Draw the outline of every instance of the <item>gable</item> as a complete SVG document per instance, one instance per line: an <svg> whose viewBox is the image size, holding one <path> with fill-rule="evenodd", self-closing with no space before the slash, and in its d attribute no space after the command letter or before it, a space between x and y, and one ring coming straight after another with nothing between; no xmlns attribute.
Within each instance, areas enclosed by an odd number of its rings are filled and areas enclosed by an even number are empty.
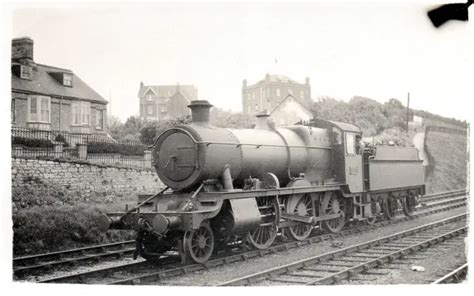
<svg viewBox="0 0 474 296"><path fill-rule="evenodd" d="M300 121L307 121L312 120L313 116L312 112L298 101L298 100L291 96L287 96L280 104L278 104L275 108L270 114L274 122L278 125L289 125L294 124Z"/></svg>
<svg viewBox="0 0 474 296"><path fill-rule="evenodd" d="M152 89L154 88L149 87L148 88L145 92L145 95L151 95L155 94L153 95L157 96L157 93Z"/></svg>

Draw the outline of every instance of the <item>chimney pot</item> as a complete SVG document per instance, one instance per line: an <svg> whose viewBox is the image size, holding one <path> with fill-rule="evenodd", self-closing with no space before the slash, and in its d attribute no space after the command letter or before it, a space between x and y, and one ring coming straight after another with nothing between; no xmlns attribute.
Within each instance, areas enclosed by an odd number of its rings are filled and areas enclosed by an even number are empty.
<svg viewBox="0 0 474 296"><path fill-rule="evenodd" d="M210 108L213 107L207 100L193 100L190 105L187 106L191 109L192 118L192 122L194 123L209 124L210 112Z"/></svg>
<svg viewBox="0 0 474 296"><path fill-rule="evenodd" d="M270 129L269 124L269 117L271 116L265 113L263 113L261 114L256 115L256 122L255 129Z"/></svg>

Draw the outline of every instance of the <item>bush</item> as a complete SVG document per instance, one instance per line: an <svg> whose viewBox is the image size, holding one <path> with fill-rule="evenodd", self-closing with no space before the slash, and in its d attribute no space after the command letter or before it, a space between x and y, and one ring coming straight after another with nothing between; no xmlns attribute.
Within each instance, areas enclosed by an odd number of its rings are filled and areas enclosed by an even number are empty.
<svg viewBox="0 0 474 296"><path fill-rule="evenodd" d="M187 124L191 122L190 116L186 116L176 119L166 120L160 121L156 121L148 122L145 126L141 128L140 133L140 141L145 144L149 145L153 145L157 137L167 129L171 128L175 126L180 125Z"/></svg>
<svg viewBox="0 0 474 296"><path fill-rule="evenodd" d="M40 253L85 246L95 244L106 243L123 240L133 239L133 231L115 230L104 233L100 232L96 226L95 222L98 216L108 210L106 206L82 204L77 206L41 207L37 207L27 210L23 210L13 214L13 252L15 256Z"/></svg>
<svg viewBox="0 0 474 296"><path fill-rule="evenodd" d="M131 144L109 143L101 142L93 142L88 144L87 149L88 153L107 153L116 154L129 155L144 156L144 151L148 149L145 145Z"/></svg>
<svg viewBox="0 0 474 296"><path fill-rule="evenodd" d="M12 142L13 145L21 145L29 147L53 147L53 143L50 140L44 139L24 138L20 137L13 137Z"/></svg>
<svg viewBox="0 0 474 296"><path fill-rule="evenodd" d="M64 144L63 147L69 147L69 145L66 140L64 136L60 134L59 134L55 137L55 141L58 142L60 142Z"/></svg>

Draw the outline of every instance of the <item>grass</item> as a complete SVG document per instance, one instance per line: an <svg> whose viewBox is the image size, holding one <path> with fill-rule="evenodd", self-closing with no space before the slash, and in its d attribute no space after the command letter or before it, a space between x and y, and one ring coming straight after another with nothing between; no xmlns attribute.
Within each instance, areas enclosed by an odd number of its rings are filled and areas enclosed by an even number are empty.
<svg viewBox="0 0 474 296"><path fill-rule="evenodd" d="M13 255L17 256L62 250L72 248L88 246L94 244L106 243L123 240L133 239L134 235L132 231L120 230L114 230L104 233L100 232L96 226L95 222L98 216L105 212L119 209L111 205L101 204L92 205L88 204L78 204L74 205L35 207L19 211L13 215Z"/></svg>
<svg viewBox="0 0 474 296"><path fill-rule="evenodd" d="M132 231L120 230L114 230L103 233L98 230L95 222L101 214L112 211L123 211L126 203L134 205L137 201L128 201L118 197L99 200L99 196L95 199L84 199L79 192L74 192L59 188L48 188L37 183L36 186L27 186L12 191L14 205L12 214L13 224L13 252L14 256L28 255L74 248L129 239L133 239L134 235Z"/></svg>
<svg viewBox="0 0 474 296"><path fill-rule="evenodd" d="M440 132L430 132L426 134L425 145L425 150L427 154L429 162L426 173L427 192L434 192L452 190L466 188L467 184L467 175L469 156L467 149L467 142L468 138L460 135Z"/></svg>

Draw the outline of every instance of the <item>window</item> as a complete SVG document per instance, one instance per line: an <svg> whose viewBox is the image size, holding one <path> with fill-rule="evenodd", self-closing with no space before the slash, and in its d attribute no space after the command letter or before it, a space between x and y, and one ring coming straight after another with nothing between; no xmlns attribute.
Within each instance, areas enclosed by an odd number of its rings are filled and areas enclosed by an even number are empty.
<svg viewBox="0 0 474 296"><path fill-rule="evenodd" d="M72 87L72 75L70 74L64 73L63 76L63 85L67 86Z"/></svg>
<svg viewBox="0 0 474 296"><path fill-rule="evenodd" d="M32 67L28 66L21 65L20 74L20 78L22 79L31 80L32 78Z"/></svg>
<svg viewBox="0 0 474 296"><path fill-rule="evenodd" d="M342 144L342 140L341 133L335 128L333 128L333 134L334 144Z"/></svg>
<svg viewBox="0 0 474 296"><path fill-rule="evenodd" d="M96 128L99 129L103 129L103 120L104 122L103 118L104 114L103 115L103 110L98 110L97 108L96 113Z"/></svg>
<svg viewBox="0 0 474 296"><path fill-rule="evenodd" d="M15 123L16 121L16 110L15 99L12 100L11 111L11 123Z"/></svg>
<svg viewBox="0 0 474 296"><path fill-rule="evenodd" d="M28 122L37 122L50 123L50 98L45 96L29 96L27 101L28 107Z"/></svg>
<svg viewBox="0 0 474 296"><path fill-rule="evenodd" d="M82 124L89 124L90 122L90 103L88 102L81 102L81 115L82 121L81 119Z"/></svg>
<svg viewBox="0 0 474 296"><path fill-rule="evenodd" d="M279 97L280 97L280 90L278 87L276 90L276 96Z"/></svg>
<svg viewBox="0 0 474 296"><path fill-rule="evenodd" d="M351 133L346 133L346 151L348 155L354 155L355 153L355 134Z"/></svg>
<svg viewBox="0 0 474 296"><path fill-rule="evenodd" d="M153 101L153 97L152 94L147 94L146 97L147 101Z"/></svg>
<svg viewBox="0 0 474 296"><path fill-rule="evenodd" d="M162 106L161 108L161 112L167 112L167 107L166 106Z"/></svg>
<svg viewBox="0 0 474 296"><path fill-rule="evenodd" d="M259 108L258 104L255 104L255 111L258 111L259 109Z"/></svg>
<svg viewBox="0 0 474 296"><path fill-rule="evenodd" d="M153 115L153 105L148 105L147 108L147 114L149 115Z"/></svg>
<svg viewBox="0 0 474 296"><path fill-rule="evenodd" d="M304 90L301 90L300 93L300 98L304 98L305 97L305 93Z"/></svg>
<svg viewBox="0 0 474 296"><path fill-rule="evenodd" d="M90 102L78 101L71 103L72 119L72 124L75 125L86 125L90 124Z"/></svg>

